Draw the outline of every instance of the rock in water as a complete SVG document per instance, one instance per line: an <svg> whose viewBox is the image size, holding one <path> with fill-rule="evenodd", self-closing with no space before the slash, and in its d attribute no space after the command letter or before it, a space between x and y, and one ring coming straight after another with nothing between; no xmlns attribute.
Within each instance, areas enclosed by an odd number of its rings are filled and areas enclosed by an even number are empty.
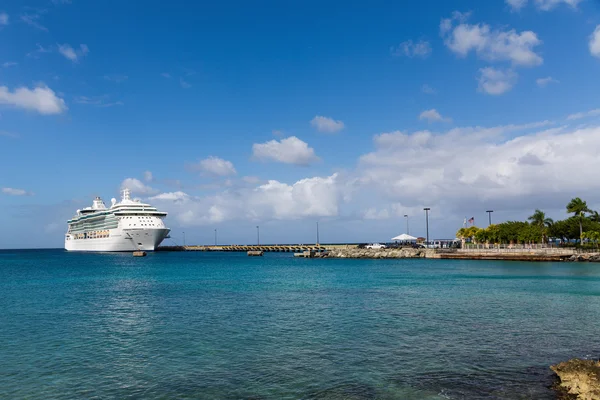
<svg viewBox="0 0 600 400"><path fill-rule="evenodd" d="M569 399L567 398L586 400L600 400L600 361L573 359L550 367L558 376L560 381L555 388L564 396L559 398Z"/></svg>

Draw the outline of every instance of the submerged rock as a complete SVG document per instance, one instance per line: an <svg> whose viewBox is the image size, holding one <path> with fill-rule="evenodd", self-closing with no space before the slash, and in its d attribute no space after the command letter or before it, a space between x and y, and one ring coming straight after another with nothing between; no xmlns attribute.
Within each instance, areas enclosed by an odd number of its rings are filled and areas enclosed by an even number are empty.
<svg viewBox="0 0 600 400"><path fill-rule="evenodd" d="M555 387L562 399L600 400L600 361L573 359L550 367L557 375L559 379Z"/></svg>

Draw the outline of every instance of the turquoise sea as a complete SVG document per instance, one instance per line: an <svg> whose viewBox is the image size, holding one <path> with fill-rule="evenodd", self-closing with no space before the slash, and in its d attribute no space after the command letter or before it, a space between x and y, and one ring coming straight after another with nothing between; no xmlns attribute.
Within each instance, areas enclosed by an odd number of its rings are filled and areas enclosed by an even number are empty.
<svg viewBox="0 0 600 400"><path fill-rule="evenodd" d="M550 364L574 357L598 357L600 350L600 264L419 260L294 259L290 254L265 254L264 258L228 253L155 253L139 259L128 254L95 254L67 253L61 250L5 251L0 251L0 399L485 399L552 399Z"/></svg>

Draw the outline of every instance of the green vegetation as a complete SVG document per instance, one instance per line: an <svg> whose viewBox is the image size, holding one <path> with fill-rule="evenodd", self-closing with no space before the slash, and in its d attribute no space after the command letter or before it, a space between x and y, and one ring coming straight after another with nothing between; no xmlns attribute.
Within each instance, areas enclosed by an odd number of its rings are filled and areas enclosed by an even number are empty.
<svg viewBox="0 0 600 400"><path fill-rule="evenodd" d="M572 212L573 216L563 220L554 221L546 216L544 212L538 209L528 218L528 222L522 221L509 221L489 226L485 228L479 228L474 226L459 229L456 236L465 242L493 244L524 244L547 243L549 237L571 240L579 240L581 244L585 240L596 244L600 243L600 216L598 212L589 209L586 202L578 198L573 198L566 207L568 214Z"/></svg>

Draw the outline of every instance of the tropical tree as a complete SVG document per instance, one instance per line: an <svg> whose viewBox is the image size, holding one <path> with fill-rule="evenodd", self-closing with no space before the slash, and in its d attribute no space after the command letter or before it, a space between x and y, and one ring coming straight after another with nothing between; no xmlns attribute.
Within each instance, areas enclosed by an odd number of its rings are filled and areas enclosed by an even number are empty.
<svg viewBox="0 0 600 400"><path fill-rule="evenodd" d="M530 221L531 225L537 227L542 233L542 242L546 242L546 234L549 227L551 227L554 222L551 218L547 217L543 211L536 209L534 213L527 219Z"/></svg>
<svg viewBox="0 0 600 400"><path fill-rule="evenodd" d="M593 222L600 222L600 213L599 215L598 211L590 211L590 214L589 219Z"/></svg>
<svg viewBox="0 0 600 400"><path fill-rule="evenodd" d="M588 207L586 202L582 200L578 197L572 199L567 206L567 213L573 213L576 218L577 218L579 222L580 234L580 240L583 240L583 221L585 217L585 214L591 212L591 211Z"/></svg>
<svg viewBox="0 0 600 400"><path fill-rule="evenodd" d="M596 244L600 241L600 232L594 231L584 231L582 235L583 238L588 239Z"/></svg>

